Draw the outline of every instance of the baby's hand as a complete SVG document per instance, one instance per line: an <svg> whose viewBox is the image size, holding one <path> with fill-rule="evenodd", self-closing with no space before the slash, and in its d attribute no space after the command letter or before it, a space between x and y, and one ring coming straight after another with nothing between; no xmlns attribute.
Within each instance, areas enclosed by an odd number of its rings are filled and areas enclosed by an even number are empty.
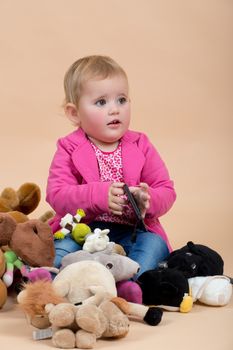
<svg viewBox="0 0 233 350"><path fill-rule="evenodd" d="M123 189L124 183L120 183L115 182L110 186L108 194L108 203L109 209L112 214L118 215L122 215L124 207L125 203L126 205L126 201L123 197L124 195L124 191Z"/></svg>
<svg viewBox="0 0 233 350"><path fill-rule="evenodd" d="M142 217L144 218L146 214L146 211L149 209L150 203L149 186L145 183L140 183L140 185L136 187L129 187L130 192L132 193L136 201L141 212Z"/></svg>

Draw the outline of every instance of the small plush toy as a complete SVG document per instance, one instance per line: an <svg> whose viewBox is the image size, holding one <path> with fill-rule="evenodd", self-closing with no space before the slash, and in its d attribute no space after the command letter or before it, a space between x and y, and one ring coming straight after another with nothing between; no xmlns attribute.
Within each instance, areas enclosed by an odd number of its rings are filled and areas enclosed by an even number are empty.
<svg viewBox="0 0 233 350"><path fill-rule="evenodd" d="M207 305L216 306L223 306L228 304L231 298L232 294L232 285L229 278L225 276L221 275L214 275L216 276L200 277L195 277L188 279L189 285L192 291L192 296L194 302L198 300L200 302Z"/></svg>
<svg viewBox="0 0 233 350"><path fill-rule="evenodd" d="M135 261L125 256L113 253L115 244L113 242L109 242L109 244L105 250L92 253L82 250L72 253L68 254L62 259L61 266L61 270L67 266L73 263L81 261L91 260L100 262L103 265L112 273L116 282L124 280L131 278L138 272L140 268L139 264Z"/></svg>
<svg viewBox="0 0 233 350"><path fill-rule="evenodd" d="M57 239L64 239L66 235L71 234L71 235L76 242L81 245L84 243L86 235L90 234L91 230L89 226L84 223L80 223L81 219L85 217L85 213L82 209L78 209L76 213L77 214L73 216L72 214L68 213L61 219L60 223L61 229L54 234L54 238Z"/></svg>
<svg viewBox="0 0 233 350"><path fill-rule="evenodd" d="M114 302L114 297L112 300L108 298L103 299L99 305L87 304L79 306L75 306L69 303L64 303L56 305L48 304L46 305L45 309L48 313L49 320L52 326L53 331L52 340L55 347L62 348L73 348L75 347L83 349L93 348L97 340L102 337L105 338L120 338L126 336L129 330L129 320L127 316ZM127 302L123 300L120 302L126 304L123 308L127 309Z"/></svg>
<svg viewBox="0 0 233 350"><path fill-rule="evenodd" d="M46 223L44 223L39 220L29 220L23 223L17 224L15 220L7 213L0 213L0 246L4 245L8 245L11 250L26 264L30 266L38 267L45 266L52 266L55 254L55 250L54 246L53 235L50 226Z"/></svg>
<svg viewBox="0 0 233 350"><path fill-rule="evenodd" d="M166 310L173 311L179 311L184 313L188 312L192 309L193 301L190 292L188 281L184 275L178 270L172 269L170 268L162 269L157 269L146 271L140 275L137 281L142 289L143 303L147 305L156 305Z"/></svg>
<svg viewBox="0 0 233 350"><path fill-rule="evenodd" d="M2 308L5 303L7 299L7 289L5 284L2 280L2 277L5 271L5 258L3 253L0 248L0 308Z"/></svg>
<svg viewBox="0 0 233 350"><path fill-rule="evenodd" d="M85 239L85 242L83 246L83 250L88 251L86 252L92 253L104 250L107 246L109 243L109 239L108 234L110 231L111 230L107 229L102 230L98 228L97 227L94 231L94 233L88 234Z"/></svg>
<svg viewBox="0 0 233 350"><path fill-rule="evenodd" d="M23 263L21 259L18 259L17 255L11 250L7 250L9 251L4 252L4 255L6 263L6 270L3 276L2 275L2 279L5 284L7 288L12 285L14 277L14 270L17 269L21 272L22 277L24 277L29 280L32 281L43 279L51 280L51 274L46 270L42 268L38 268L32 271L31 271L29 266L27 266Z"/></svg>
<svg viewBox="0 0 233 350"><path fill-rule="evenodd" d="M9 187L4 189L0 195L0 212L8 213L18 222L24 222L28 220L27 215L34 211L38 205L40 201L41 197L41 193L40 189L36 184L27 182L21 185L19 189L15 191L14 189Z"/></svg>

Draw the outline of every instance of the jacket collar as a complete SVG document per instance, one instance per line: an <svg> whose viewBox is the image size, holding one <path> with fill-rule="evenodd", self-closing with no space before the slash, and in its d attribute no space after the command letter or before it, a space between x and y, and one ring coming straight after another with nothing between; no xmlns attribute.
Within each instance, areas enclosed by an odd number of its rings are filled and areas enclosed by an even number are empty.
<svg viewBox="0 0 233 350"><path fill-rule="evenodd" d="M72 155L72 159L76 167L80 173L87 183L92 182L100 181L100 178L98 164L95 154L90 142L81 128L79 128L69 136L72 143L76 145L75 149ZM144 164L145 158L143 153L139 149L135 142L139 139L139 134L133 131L128 130L122 138L122 156L123 174L125 181L128 185L132 185L141 181L138 178Z"/></svg>

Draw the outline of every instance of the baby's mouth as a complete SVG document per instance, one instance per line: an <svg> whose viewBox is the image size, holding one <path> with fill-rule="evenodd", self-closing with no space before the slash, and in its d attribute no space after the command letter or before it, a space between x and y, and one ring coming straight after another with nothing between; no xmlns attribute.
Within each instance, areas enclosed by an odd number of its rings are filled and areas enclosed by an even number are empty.
<svg viewBox="0 0 233 350"><path fill-rule="evenodd" d="M113 125L120 124L120 121L117 119L115 119L111 121L106 125Z"/></svg>

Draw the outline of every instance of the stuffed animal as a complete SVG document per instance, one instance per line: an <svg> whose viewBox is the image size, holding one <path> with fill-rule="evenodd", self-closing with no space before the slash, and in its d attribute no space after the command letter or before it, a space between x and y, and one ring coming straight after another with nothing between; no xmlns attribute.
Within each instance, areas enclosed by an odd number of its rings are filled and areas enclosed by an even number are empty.
<svg viewBox="0 0 233 350"><path fill-rule="evenodd" d="M9 214L5 213L0 213L0 246L4 245L8 245L14 252L23 262L31 266L39 267L42 266L52 266L55 255L55 251L53 239L53 235L50 226L46 223L44 223L39 220L30 220L23 223L17 223Z"/></svg>
<svg viewBox="0 0 233 350"><path fill-rule="evenodd" d="M183 273L186 278L190 278L198 276L205 276L222 275L223 271L224 263L222 257L214 250L204 245L199 244L195 244L191 241L189 241L186 246L179 249L173 251L168 257L165 263L167 267L171 268L175 268L183 272Z"/></svg>
<svg viewBox="0 0 233 350"><path fill-rule="evenodd" d="M40 189L36 184L27 182L21 185L19 189L15 191L14 189L9 187L4 189L0 195L0 212L8 213L18 222L24 222L28 220L27 215L34 211L38 205L40 201L41 197L41 193Z"/></svg>
<svg viewBox="0 0 233 350"><path fill-rule="evenodd" d="M56 232L55 231L54 238L57 239L63 239L67 236L65 235L71 234L71 235L76 242L81 245L84 243L86 235L90 234L91 230L89 226L84 223L80 223L81 219L85 217L85 213L82 209L78 209L76 213L77 214L73 216L72 214L68 213L63 217L62 218L60 222L61 229Z"/></svg>
<svg viewBox="0 0 233 350"><path fill-rule="evenodd" d="M147 305L156 305L166 310L173 311L188 312L192 309L193 301L190 292L188 281L184 275L178 270L172 269L170 268L162 269L157 269L146 271L140 275L137 281L142 289L143 303Z"/></svg>
<svg viewBox="0 0 233 350"><path fill-rule="evenodd" d="M73 263L81 261L89 260L98 261L108 269L113 275L116 282L124 280L131 278L139 271L140 267L138 263L131 259L125 256L114 253L115 242L109 242L109 244L105 250L92 253L82 250L72 253L68 254L62 259L61 266L61 270L67 266Z"/></svg>
<svg viewBox="0 0 233 350"><path fill-rule="evenodd" d="M88 251L86 252L92 253L102 251L107 248L107 247L109 243L109 239L108 234L110 231L111 230L107 229L102 230L98 228L96 228L93 233L89 234L85 237L85 242L83 246L83 250Z"/></svg>
<svg viewBox="0 0 233 350"><path fill-rule="evenodd" d="M200 277L194 277L188 279L189 285L192 291L192 296L194 302L198 300L200 302L207 305L218 306L223 306L228 304L231 298L232 294L232 285L229 278L225 276L221 275L214 275L216 276Z"/></svg>
<svg viewBox="0 0 233 350"><path fill-rule="evenodd" d="M5 303L7 299L7 289L5 284L2 280L2 277L5 271L5 258L3 253L0 248L0 308L2 308Z"/></svg>
<svg viewBox="0 0 233 350"><path fill-rule="evenodd" d="M127 316L114 302L114 297L112 300L108 298L104 298L99 305L87 304L79 306L75 306L69 303L62 303L55 306L51 304L46 305L45 309L48 313L49 320L52 326L53 331L52 340L55 347L62 348L73 348L75 347L83 349L93 348L97 340L102 337L107 338L117 338L126 336L129 330L129 320ZM124 299L120 302L127 304L127 303ZM123 308L128 309L126 304Z"/></svg>
<svg viewBox="0 0 233 350"><path fill-rule="evenodd" d="M162 313L161 309L153 307L149 308L143 305L132 304L127 302L122 298L114 297L102 290L94 300L90 298L83 303L76 305L66 301L59 302L58 296L55 292L53 284L47 281L37 281L37 282L26 285L24 290L18 296L19 306L23 309L33 326L45 330L37 330L33 332L34 339L44 339L44 333L46 338L51 337L55 346L61 348L92 348L95 344L97 339L101 337L108 338L112 337L116 338L125 336L128 332L129 328L129 318L131 315L134 319L143 320L148 324L154 326L161 322ZM56 305L45 302L56 300ZM91 290L93 294L97 288L92 286ZM52 333L49 327L52 326Z"/></svg>

